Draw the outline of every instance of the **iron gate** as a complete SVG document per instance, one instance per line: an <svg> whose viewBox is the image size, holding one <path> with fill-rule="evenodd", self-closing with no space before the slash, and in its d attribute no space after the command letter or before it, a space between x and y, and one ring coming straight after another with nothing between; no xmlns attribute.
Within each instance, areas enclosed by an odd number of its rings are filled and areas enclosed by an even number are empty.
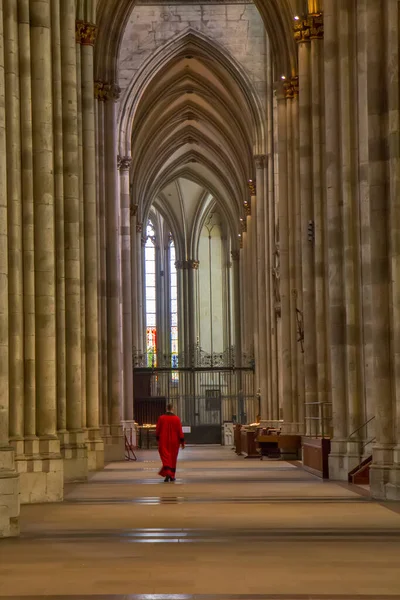
<svg viewBox="0 0 400 600"><path fill-rule="evenodd" d="M199 444L222 444L222 426L223 422L244 423L254 422L259 412L259 401L255 394L254 385L254 365L242 367L213 365L208 361L202 362L209 362L207 366L175 367L157 366L153 365L149 367L135 366L135 373L146 373L150 378L151 397L164 397L174 405L174 409L181 419L186 430L185 437L188 443Z"/></svg>

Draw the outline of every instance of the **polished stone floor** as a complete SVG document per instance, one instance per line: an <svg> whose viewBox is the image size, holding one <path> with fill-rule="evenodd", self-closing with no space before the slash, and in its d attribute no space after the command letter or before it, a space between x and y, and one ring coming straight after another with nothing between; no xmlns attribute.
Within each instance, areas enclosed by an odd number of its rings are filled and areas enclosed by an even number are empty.
<svg viewBox="0 0 400 600"><path fill-rule="evenodd" d="M186 448L180 457L177 483L165 484L157 476L159 463L156 451L138 452L138 462L111 464L87 483L68 486L65 503L22 507L22 538L0 541L0 598L83 598L111 600L163 600L301 600L400 599L400 508L398 503L383 504L371 501L365 489L321 481L302 470L298 464L273 461L246 460L235 456L229 448Z"/></svg>

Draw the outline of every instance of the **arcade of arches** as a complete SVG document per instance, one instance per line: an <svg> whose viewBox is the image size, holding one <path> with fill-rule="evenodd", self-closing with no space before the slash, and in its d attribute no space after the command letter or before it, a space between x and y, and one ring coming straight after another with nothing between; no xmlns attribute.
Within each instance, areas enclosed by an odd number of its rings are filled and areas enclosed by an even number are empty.
<svg viewBox="0 0 400 600"><path fill-rule="evenodd" d="M318 437L325 426L331 432L330 478L346 481L350 470L371 453L370 485L373 498L400 500L400 178L399 81L400 4L399 0L221 0L196 3L191 0L0 0L0 537L18 535L20 504L62 501L64 483L81 479L124 457L123 425L134 420L133 356L189 354L199 347L209 354L233 350L237 367L246 356L255 360L255 386L264 422L281 420L285 431Z"/></svg>

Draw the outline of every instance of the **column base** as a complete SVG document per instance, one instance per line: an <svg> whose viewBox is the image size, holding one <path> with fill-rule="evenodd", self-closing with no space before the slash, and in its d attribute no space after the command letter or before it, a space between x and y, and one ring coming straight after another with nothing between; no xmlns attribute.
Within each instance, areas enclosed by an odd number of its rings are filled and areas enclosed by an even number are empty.
<svg viewBox="0 0 400 600"><path fill-rule="evenodd" d="M104 467L104 442L100 434L100 429L88 429L88 436L86 444L87 445L88 471L91 472L102 470Z"/></svg>
<svg viewBox="0 0 400 600"><path fill-rule="evenodd" d="M387 445L376 445L373 449L373 462L370 468L370 484L371 496L375 499L381 500L400 501L400 448Z"/></svg>
<svg viewBox="0 0 400 600"><path fill-rule="evenodd" d="M339 481L348 481L349 473L361 463L367 456L363 456L363 446L361 442L345 439L333 439L331 442L331 451L329 457L329 479Z"/></svg>
<svg viewBox="0 0 400 600"><path fill-rule="evenodd" d="M105 463L125 461L125 439L122 427L121 425L107 425L101 427L101 432L104 442L104 459Z"/></svg>
<svg viewBox="0 0 400 600"><path fill-rule="evenodd" d="M46 439L33 438L24 440L23 453L20 452L16 457L16 469L20 477L20 498L21 504L47 503L60 502L63 500L63 463L60 451L60 444L58 439Z"/></svg>
<svg viewBox="0 0 400 600"><path fill-rule="evenodd" d="M19 535L19 521L20 507L19 490L20 480L18 474L15 469L14 456L14 451L12 447L2 447L0 450L0 538L5 537L14 537Z"/></svg>
<svg viewBox="0 0 400 600"><path fill-rule="evenodd" d="M74 432L59 432L58 434L61 445L61 454L64 461L64 482L86 481L88 477L88 452L86 442L86 432L82 431L78 431Z"/></svg>

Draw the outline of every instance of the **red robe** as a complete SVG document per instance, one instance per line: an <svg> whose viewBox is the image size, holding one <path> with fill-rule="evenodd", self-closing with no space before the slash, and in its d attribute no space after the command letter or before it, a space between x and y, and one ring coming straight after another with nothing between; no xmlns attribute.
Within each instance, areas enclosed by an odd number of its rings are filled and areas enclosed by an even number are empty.
<svg viewBox="0 0 400 600"><path fill-rule="evenodd" d="M159 473L160 476L165 477L169 476L175 480L176 466L180 445L184 443L184 437L180 418L172 413L166 413L160 417L157 423L156 433L160 457L162 461L163 466Z"/></svg>

